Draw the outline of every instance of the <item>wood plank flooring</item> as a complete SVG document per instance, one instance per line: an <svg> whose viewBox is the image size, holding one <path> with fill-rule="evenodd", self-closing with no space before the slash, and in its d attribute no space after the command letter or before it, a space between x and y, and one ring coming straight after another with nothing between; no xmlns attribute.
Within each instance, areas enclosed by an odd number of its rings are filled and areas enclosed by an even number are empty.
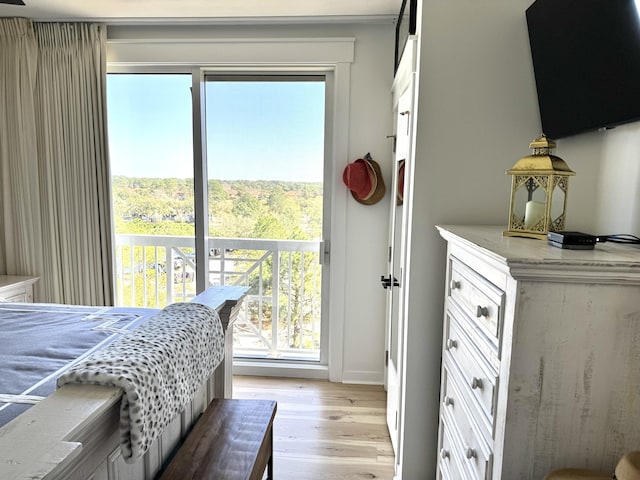
<svg viewBox="0 0 640 480"><path fill-rule="evenodd" d="M248 398L274 400L278 402L276 417L274 423L274 480L348 480L371 479L392 480L394 475L394 458L386 423L386 394L381 386L357 385L345 385L324 381L281 378L235 376L233 380L233 398Z"/></svg>

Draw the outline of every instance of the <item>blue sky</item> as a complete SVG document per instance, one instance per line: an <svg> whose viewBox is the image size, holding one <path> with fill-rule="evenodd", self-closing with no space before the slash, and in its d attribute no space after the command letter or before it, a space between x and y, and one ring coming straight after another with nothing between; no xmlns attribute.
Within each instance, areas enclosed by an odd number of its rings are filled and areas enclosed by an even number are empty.
<svg viewBox="0 0 640 480"><path fill-rule="evenodd" d="M206 97L207 125L207 150L209 178L222 179L275 180L321 182L323 164L324 82L225 82L207 82ZM112 175L122 175L140 177L172 177L185 178L193 175L192 158L191 79L190 75L148 75L110 74L107 80L109 143Z"/></svg>

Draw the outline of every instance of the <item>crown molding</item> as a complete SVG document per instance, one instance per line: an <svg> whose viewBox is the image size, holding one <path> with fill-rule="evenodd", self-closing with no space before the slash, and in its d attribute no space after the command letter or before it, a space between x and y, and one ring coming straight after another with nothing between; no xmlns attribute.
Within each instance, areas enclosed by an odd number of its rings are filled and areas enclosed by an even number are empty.
<svg viewBox="0 0 640 480"><path fill-rule="evenodd" d="M397 15L330 15L308 16L272 16L238 17L127 17L57 18L42 18L32 17L31 20L38 22L87 22L104 23L109 26L200 26L223 25L285 25L360 24L388 24L395 25L397 19Z"/></svg>

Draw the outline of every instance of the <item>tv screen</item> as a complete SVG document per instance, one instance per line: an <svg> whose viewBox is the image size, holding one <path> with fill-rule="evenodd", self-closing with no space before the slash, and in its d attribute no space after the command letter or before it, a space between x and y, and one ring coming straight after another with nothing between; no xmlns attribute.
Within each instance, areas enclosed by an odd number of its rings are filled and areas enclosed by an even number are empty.
<svg viewBox="0 0 640 480"><path fill-rule="evenodd" d="M640 119L640 0L537 0L526 10L526 15L543 132L547 137L556 139L587 131L611 127Z"/></svg>

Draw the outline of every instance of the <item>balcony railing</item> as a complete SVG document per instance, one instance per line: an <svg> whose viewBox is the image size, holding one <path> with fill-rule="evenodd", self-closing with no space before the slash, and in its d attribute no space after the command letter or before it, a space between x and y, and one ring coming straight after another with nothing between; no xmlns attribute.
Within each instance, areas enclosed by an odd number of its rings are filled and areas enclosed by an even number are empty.
<svg viewBox="0 0 640 480"><path fill-rule="evenodd" d="M321 268L318 255L320 245L318 241L272 240L257 239L210 238L208 242L209 285L244 285L250 288L234 330L234 357L291 359L317 361L320 353L321 293ZM194 237L120 234L116 236L116 305L161 308L171 303L189 300L196 295L195 277L196 263Z"/></svg>

